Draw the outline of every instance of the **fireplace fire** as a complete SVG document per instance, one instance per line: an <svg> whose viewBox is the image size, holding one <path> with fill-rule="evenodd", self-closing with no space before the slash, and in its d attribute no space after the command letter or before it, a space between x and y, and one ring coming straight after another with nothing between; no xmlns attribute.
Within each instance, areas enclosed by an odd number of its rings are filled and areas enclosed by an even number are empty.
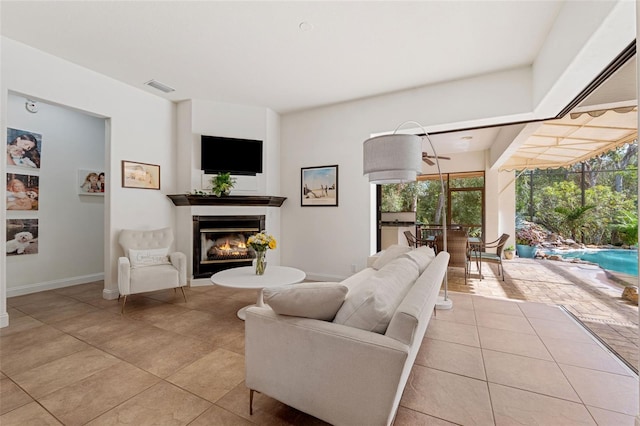
<svg viewBox="0 0 640 426"><path fill-rule="evenodd" d="M211 238L210 230L201 230L201 238L203 246L201 262L218 261L223 261L235 259L248 259L252 258L250 251L246 244L246 238L241 232L228 233L216 238Z"/></svg>
<svg viewBox="0 0 640 426"><path fill-rule="evenodd" d="M251 265L252 260L255 256L255 251L246 244L248 237L257 233L264 229L265 216L193 216L193 233L194 249L193 263L194 278L206 278L218 271L234 267Z"/></svg>

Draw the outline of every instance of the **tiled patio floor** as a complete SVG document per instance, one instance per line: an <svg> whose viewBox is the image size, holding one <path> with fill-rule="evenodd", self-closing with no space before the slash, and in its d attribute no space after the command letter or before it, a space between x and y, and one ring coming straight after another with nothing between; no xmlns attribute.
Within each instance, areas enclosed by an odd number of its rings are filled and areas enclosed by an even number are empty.
<svg viewBox="0 0 640 426"><path fill-rule="evenodd" d="M477 267L473 264L465 286L463 268L449 268L448 289L451 291L511 299L532 301L563 306L633 367L638 369L638 306L621 298L623 286L608 277L604 270L593 265L534 259L517 258L504 262L505 280L497 276L497 265L482 264L483 279L480 281Z"/></svg>

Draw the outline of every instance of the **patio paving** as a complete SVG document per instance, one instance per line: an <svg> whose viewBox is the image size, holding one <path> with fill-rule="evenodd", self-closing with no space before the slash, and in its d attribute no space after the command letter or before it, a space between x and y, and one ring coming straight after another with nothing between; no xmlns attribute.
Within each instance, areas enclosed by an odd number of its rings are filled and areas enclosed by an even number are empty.
<svg viewBox="0 0 640 426"><path fill-rule="evenodd" d="M464 280L464 272L462 268L449 268L448 290L454 292L467 293L506 299L524 300L562 306L577 318L595 335L634 369L638 370L638 305L621 298L624 286L620 284L621 277L612 275L595 265L536 259L517 258L504 261L505 281L498 275L497 265L482 264L483 279L479 280L479 274L475 264L472 264L466 286ZM626 282L637 285L637 277L622 277Z"/></svg>

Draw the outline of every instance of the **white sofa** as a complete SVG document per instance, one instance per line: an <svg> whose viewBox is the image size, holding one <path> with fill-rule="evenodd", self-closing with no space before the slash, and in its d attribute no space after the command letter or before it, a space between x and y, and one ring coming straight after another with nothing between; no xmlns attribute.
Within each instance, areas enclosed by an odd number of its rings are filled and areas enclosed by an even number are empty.
<svg viewBox="0 0 640 426"><path fill-rule="evenodd" d="M436 256L427 248L412 249L395 246L369 262L371 266L339 283L309 283L265 292L265 302L271 306L248 309L245 325L246 384L250 391L250 408L255 390L286 404L335 425L388 425L393 422L401 397L433 311L449 260L449 254L443 251Z"/></svg>

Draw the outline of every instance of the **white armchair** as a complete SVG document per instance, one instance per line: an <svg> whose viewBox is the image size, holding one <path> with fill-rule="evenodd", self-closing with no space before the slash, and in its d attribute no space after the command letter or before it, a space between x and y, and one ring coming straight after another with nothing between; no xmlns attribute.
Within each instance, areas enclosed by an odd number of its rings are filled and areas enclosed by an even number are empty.
<svg viewBox="0 0 640 426"><path fill-rule="evenodd" d="M155 230L121 230L119 237L119 243L123 249L125 256L118 259L118 277L119 297L124 296L121 313L124 313L124 309L128 295L170 288L181 289L185 302L187 301L183 286L187 285L187 262L185 254L178 252L168 253L173 240L173 234L171 228L164 228Z"/></svg>

